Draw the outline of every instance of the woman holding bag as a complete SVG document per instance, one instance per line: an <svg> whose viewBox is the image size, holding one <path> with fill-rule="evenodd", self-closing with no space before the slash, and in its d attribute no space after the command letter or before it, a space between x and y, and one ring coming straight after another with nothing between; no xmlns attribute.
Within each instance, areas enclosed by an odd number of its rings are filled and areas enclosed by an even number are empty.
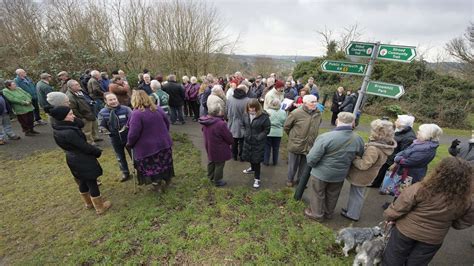
<svg viewBox="0 0 474 266"><path fill-rule="evenodd" d="M397 145L394 136L393 124L388 121L378 119L371 122L371 134L369 138L369 142L365 145L365 150L362 158L359 157L354 160L348 174L347 178L351 185L349 197L346 209L342 209L341 215L348 219L355 221L359 220L365 197L366 187L370 185L389 155L392 154Z"/></svg>

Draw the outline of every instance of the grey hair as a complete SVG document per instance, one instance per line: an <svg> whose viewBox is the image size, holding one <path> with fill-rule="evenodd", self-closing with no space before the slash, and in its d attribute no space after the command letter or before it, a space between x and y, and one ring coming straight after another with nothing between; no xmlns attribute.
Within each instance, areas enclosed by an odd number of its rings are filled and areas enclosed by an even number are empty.
<svg viewBox="0 0 474 266"><path fill-rule="evenodd" d="M22 72L26 72L25 71L24 69L16 69L15 72L16 75L18 75Z"/></svg>
<svg viewBox="0 0 474 266"><path fill-rule="evenodd" d="M196 82L197 82L197 78L194 76L193 75L190 79L191 83Z"/></svg>
<svg viewBox="0 0 474 266"><path fill-rule="evenodd" d="M434 124L423 124L419 126L418 135L418 139L424 141L439 141L440 136L443 134L443 131L438 125Z"/></svg>
<svg viewBox="0 0 474 266"><path fill-rule="evenodd" d="M243 90L247 95L249 89L248 86L247 86L243 84L242 83L241 85L237 86L236 90L237 89Z"/></svg>
<svg viewBox="0 0 474 266"><path fill-rule="evenodd" d="M185 81L189 81L189 77L185 75L185 76L182 77L182 80Z"/></svg>
<svg viewBox="0 0 474 266"><path fill-rule="evenodd" d="M216 104L218 105L213 106L208 110L208 114L212 116L219 116L219 115L224 113L223 106L220 104Z"/></svg>
<svg viewBox="0 0 474 266"><path fill-rule="evenodd" d="M96 70L94 70L90 72L90 75L93 77L100 76L100 72Z"/></svg>
<svg viewBox="0 0 474 266"><path fill-rule="evenodd" d="M275 79L272 77L270 77L266 79L266 82L268 86L270 86L274 84L275 83Z"/></svg>
<svg viewBox="0 0 474 266"><path fill-rule="evenodd" d="M211 90L212 95L213 94L217 94L221 92L223 92L222 86L220 85L214 85Z"/></svg>
<svg viewBox="0 0 474 266"><path fill-rule="evenodd" d="M355 118L355 117L352 113L348 112L340 112L337 116L337 118L340 123L347 124L352 124L354 122Z"/></svg>
<svg viewBox="0 0 474 266"><path fill-rule="evenodd" d="M70 89L75 82L77 83L77 81L73 79L69 80L66 84L67 88Z"/></svg>
<svg viewBox="0 0 474 266"><path fill-rule="evenodd" d="M169 76L168 74L168 81L176 81L176 76L174 74L170 74Z"/></svg>
<svg viewBox="0 0 474 266"><path fill-rule="evenodd" d="M303 97L303 103L309 103L313 101L317 101L318 100L316 96L314 95L309 94L304 96Z"/></svg>
<svg viewBox="0 0 474 266"><path fill-rule="evenodd" d="M281 105L281 101L278 99L276 98L274 99L270 102L269 107L272 109L278 110L279 109Z"/></svg>
<svg viewBox="0 0 474 266"><path fill-rule="evenodd" d="M161 85L159 81L155 80L152 80L150 84L150 87L154 90L161 89Z"/></svg>
<svg viewBox="0 0 474 266"><path fill-rule="evenodd" d="M394 131L393 124L392 122L380 119L375 119L377 120L372 121L370 125L371 127L371 131L370 138L377 141L379 140L384 141L388 143L392 141L394 137Z"/></svg>

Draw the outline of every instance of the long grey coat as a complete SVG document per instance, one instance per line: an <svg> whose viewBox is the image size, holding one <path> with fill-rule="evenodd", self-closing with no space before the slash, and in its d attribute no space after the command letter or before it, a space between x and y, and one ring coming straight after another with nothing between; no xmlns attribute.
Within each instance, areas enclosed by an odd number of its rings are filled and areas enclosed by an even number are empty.
<svg viewBox="0 0 474 266"><path fill-rule="evenodd" d="M243 121L245 114L246 105L249 99L247 96L242 97L239 93L242 90L235 90L234 95L229 98L227 102L227 110L228 128L232 134L233 138L243 138L245 135L245 131L243 125ZM235 94L237 91L237 95Z"/></svg>

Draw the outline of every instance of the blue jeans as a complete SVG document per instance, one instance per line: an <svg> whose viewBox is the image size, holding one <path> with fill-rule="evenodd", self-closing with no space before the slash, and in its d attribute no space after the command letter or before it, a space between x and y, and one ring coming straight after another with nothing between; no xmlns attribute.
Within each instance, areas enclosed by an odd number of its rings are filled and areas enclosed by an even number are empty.
<svg viewBox="0 0 474 266"><path fill-rule="evenodd" d="M126 158L125 149L126 151L125 145L122 141L119 136L114 136L110 138L111 142L113 148L118 162L119 162L119 166L122 173L127 175L130 173L129 170L128 164ZM127 149L127 151L131 157L130 150Z"/></svg>
<svg viewBox="0 0 474 266"><path fill-rule="evenodd" d="M0 120L1 124L0 131L0 140L4 140L6 136L10 137L14 137L17 135L13 132L12 128L9 114L5 113L1 115L0 116Z"/></svg>
<svg viewBox="0 0 474 266"><path fill-rule="evenodd" d="M270 153L272 153L273 165L276 165L278 161L279 154L279 150L281 139L281 137L269 137L267 136L266 140L264 156L264 164L269 165Z"/></svg>
<svg viewBox="0 0 474 266"><path fill-rule="evenodd" d="M183 106L175 107L171 107L170 105L170 111L171 123L176 123L176 121L183 123L185 122L183 116Z"/></svg>

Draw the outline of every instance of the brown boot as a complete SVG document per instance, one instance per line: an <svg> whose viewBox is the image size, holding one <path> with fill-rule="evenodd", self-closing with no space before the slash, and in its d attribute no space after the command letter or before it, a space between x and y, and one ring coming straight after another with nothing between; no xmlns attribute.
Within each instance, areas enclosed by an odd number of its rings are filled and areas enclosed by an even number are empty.
<svg viewBox="0 0 474 266"><path fill-rule="evenodd" d="M85 208L88 209L92 209L94 207L92 202L91 200L90 193L88 192L84 192L86 193L80 193L82 199L85 204Z"/></svg>
<svg viewBox="0 0 474 266"><path fill-rule="evenodd" d="M102 214L108 209L112 206L111 205L110 201L104 201L104 200L101 195L97 197L91 197L92 202L97 214Z"/></svg>

